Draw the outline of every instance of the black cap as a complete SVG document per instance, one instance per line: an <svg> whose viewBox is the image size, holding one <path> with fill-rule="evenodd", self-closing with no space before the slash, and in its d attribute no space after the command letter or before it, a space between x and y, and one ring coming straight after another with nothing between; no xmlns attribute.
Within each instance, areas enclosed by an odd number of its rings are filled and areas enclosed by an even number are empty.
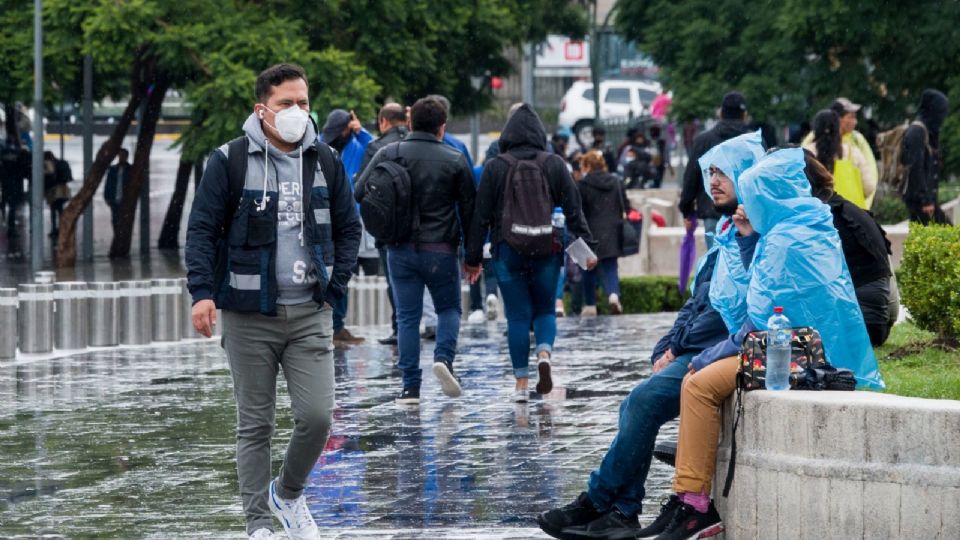
<svg viewBox="0 0 960 540"><path fill-rule="evenodd" d="M746 110L747 112L747 105L746 98L739 92L735 91L731 91L724 96L721 105L721 118L741 118Z"/></svg>

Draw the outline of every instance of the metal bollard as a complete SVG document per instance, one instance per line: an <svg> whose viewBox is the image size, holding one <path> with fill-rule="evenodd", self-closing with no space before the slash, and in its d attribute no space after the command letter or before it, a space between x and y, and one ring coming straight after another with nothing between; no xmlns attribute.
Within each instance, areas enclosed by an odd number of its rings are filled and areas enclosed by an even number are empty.
<svg viewBox="0 0 960 540"><path fill-rule="evenodd" d="M348 302L347 311L344 318L344 326L356 326L358 323L358 308L360 297L358 287L358 280L357 276L354 276L349 283L347 292L348 296Z"/></svg>
<svg viewBox="0 0 960 540"><path fill-rule="evenodd" d="M192 297L187 288L187 278L179 278L178 280L182 293L181 299L182 315L182 331L181 339L197 339L202 336L194 329L192 318L192 308L193 304Z"/></svg>
<svg viewBox="0 0 960 540"><path fill-rule="evenodd" d="M51 271L38 271L34 273L34 283L39 284L53 284L56 280L56 276L55 272Z"/></svg>
<svg viewBox="0 0 960 540"><path fill-rule="evenodd" d="M386 278L378 276L376 285L377 305L377 311L378 315L377 322L378 325L390 324L392 311L389 298Z"/></svg>
<svg viewBox="0 0 960 540"><path fill-rule="evenodd" d="M22 353L47 353L53 350L53 286L49 284L22 284L18 286L19 307L18 318L19 340L19 347Z"/></svg>
<svg viewBox="0 0 960 540"><path fill-rule="evenodd" d="M182 314L181 301L182 293L181 284L177 278L171 279L156 279L152 281L152 297L153 341L162 342L180 341L182 333Z"/></svg>
<svg viewBox="0 0 960 540"><path fill-rule="evenodd" d="M120 330L120 343L124 345L142 345L151 343L152 333L151 281L125 281L119 283L118 297Z"/></svg>
<svg viewBox="0 0 960 540"><path fill-rule="evenodd" d="M54 322L55 348L69 350L85 349L87 345L87 285L83 282L58 282L53 285L54 291Z"/></svg>
<svg viewBox="0 0 960 540"><path fill-rule="evenodd" d="M95 347L110 347L118 345L119 337L118 282L94 282L88 284L87 312L88 316L88 345Z"/></svg>
<svg viewBox="0 0 960 540"><path fill-rule="evenodd" d="M362 300L361 311L364 325L377 325L377 319L376 276L366 276L364 285L361 296Z"/></svg>
<svg viewBox="0 0 960 540"><path fill-rule="evenodd" d="M16 358L17 340L17 309L18 305L17 294L17 289L13 288L4 288L0 290L0 359Z"/></svg>

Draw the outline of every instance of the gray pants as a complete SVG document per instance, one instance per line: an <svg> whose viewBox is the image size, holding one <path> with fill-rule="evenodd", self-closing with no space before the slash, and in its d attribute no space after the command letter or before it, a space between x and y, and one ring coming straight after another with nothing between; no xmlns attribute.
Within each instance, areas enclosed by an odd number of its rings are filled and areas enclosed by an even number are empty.
<svg viewBox="0 0 960 540"><path fill-rule="evenodd" d="M335 382L332 337L332 310L328 305L319 310L315 302L289 306L278 305L276 318L259 314L223 311L223 343L233 379L237 410L237 464L240 493L246 517L248 534L262 527L274 529L267 498L268 486L272 478L270 446L275 424L276 378L281 365L287 383L295 425L279 475L277 494L286 499L295 499L301 495L309 475L320 455L329 434L335 402Z"/></svg>

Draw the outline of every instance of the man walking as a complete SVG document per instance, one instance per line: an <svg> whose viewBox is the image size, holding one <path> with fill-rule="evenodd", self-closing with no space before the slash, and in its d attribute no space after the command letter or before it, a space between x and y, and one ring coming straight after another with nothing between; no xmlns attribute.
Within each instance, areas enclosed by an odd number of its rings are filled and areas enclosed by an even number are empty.
<svg viewBox="0 0 960 540"><path fill-rule="evenodd" d="M319 532L302 495L307 478L323 449L331 426L335 386L333 358L331 304L342 297L356 259L361 228L340 159L326 144L317 141L316 128L309 118L308 82L303 68L292 64L278 64L257 76L253 112L244 123L244 136L220 147L209 159L190 214L185 255L188 272L188 285L194 302L192 314L194 327L204 336L210 336L218 308L223 310L223 343L231 372L237 406L237 465L240 491L250 538L261 540L275 538L270 512L277 516L290 539L319 539ZM274 429L277 373L282 368L288 386L295 426L278 476L272 480L270 442Z"/></svg>
<svg viewBox="0 0 960 540"><path fill-rule="evenodd" d="M709 250L713 243L713 234L720 216L705 189L702 171L695 165L707 151L724 141L747 132L749 128L745 124L747 116L747 105L745 97L740 92L732 91L723 96L720 112L720 121L711 129L696 136L693 140L689 164L685 169L681 194L678 206L683 216L687 230L694 230L697 225L697 218L703 219L706 244Z"/></svg>
<svg viewBox="0 0 960 540"><path fill-rule="evenodd" d="M130 172L129 151L122 147L118 152L118 163L109 168L104 189L104 198L111 212L111 221L115 234L122 204L124 189L129 179Z"/></svg>
<svg viewBox="0 0 960 540"><path fill-rule="evenodd" d="M411 110L412 132L402 141L387 145L376 154L357 182L356 199L361 202L366 194L366 181L381 161L393 159L402 165L409 175L412 192L412 211L417 213L413 221L418 224L413 236L387 247L387 261L398 310L399 366L403 372L403 389L397 401L401 404L418 404L421 384L419 324L423 313L424 287L433 298L438 320L433 370L445 395L455 398L461 394L461 387L453 371L461 312L461 301L458 250L465 228L472 220L476 193L471 170L462 154L442 143L447 119L446 111L440 102L428 97L416 102ZM479 267L464 267L471 280L479 275Z"/></svg>
<svg viewBox="0 0 960 540"><path fill-rule="evenodd" d="M387 103L381 109L378 116L378 128L381 136L367 144L363 162L360 169L361 173L366 170L370 162L378 150L387 145L404 139L408 133L407 124L408 120L406 109L398 103ZM380 267L387 281L388 297L392 309L391 318L392 334L377 341L382 345L394 345L398 344L397 333L397 307L394 300L387 259L386 247L377 242L377 248L379 253Z"/></svg>

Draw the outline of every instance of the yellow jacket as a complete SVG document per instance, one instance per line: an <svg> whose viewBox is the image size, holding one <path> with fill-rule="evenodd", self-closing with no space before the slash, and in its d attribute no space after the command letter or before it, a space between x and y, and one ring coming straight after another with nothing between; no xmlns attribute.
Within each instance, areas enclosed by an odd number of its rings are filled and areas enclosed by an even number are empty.
<svg viewBox="0 0 960 540"><path fill-rule="evenodd" d="M875 195L878 179L878 168L873 151L863 135L855 130L843 136L844 149L851 148L856 150L851 153L858 157L844 155L852 159L860 172L865 202L865 209L870 209ZM815 152L813 143L814 135L811 131L802 141L802 146Z"/></svg>

